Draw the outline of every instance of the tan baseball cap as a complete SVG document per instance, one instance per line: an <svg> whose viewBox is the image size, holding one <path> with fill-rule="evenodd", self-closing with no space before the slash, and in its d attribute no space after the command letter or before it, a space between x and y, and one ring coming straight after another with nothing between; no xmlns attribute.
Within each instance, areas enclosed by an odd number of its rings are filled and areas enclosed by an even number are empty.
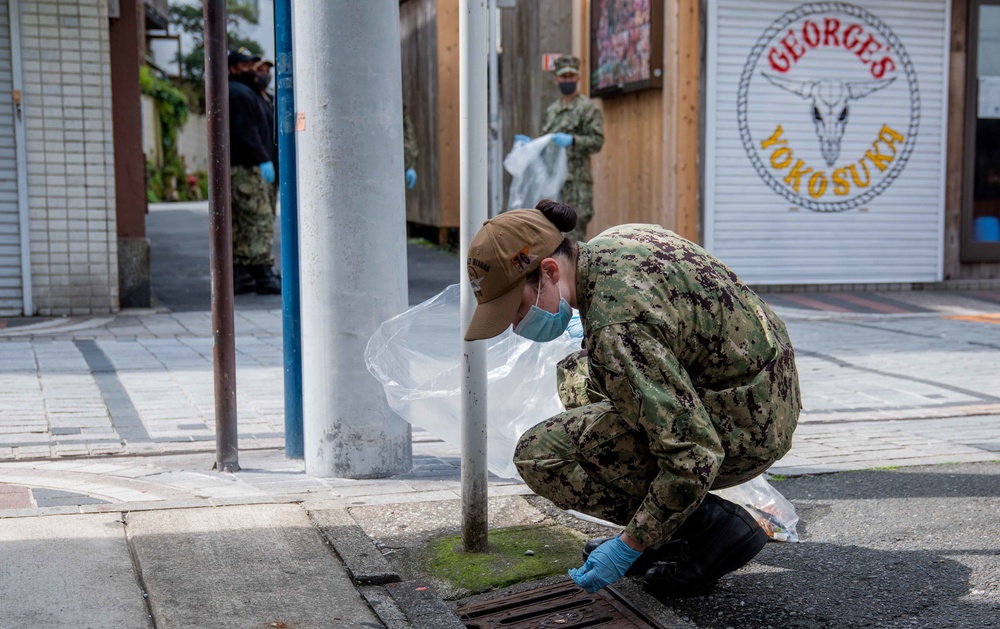
<svg viewBox="0 0 1000 629"><path fill-rule="evenodd" d="M467 260L468 275L478 303L465 335L466 341L490 338L499 335L513 322L521 302L526 276L537 269L542 260L552 255L565 239L558 228L537 209L520 209L506 212L485 222L470 244Z"/></svg>

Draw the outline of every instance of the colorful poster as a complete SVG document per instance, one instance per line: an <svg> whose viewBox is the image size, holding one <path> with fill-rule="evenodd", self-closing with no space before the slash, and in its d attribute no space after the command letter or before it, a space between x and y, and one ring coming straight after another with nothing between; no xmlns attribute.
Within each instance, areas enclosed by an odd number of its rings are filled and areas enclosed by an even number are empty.
<svg viewBox="0 0 1000 629"><path fill-rule="evenodd" d="M593 70L591 83L592 91L612 89L625 89L630 85L647 82L654 78L654 64L658 75L659 60L653 63L653 0L594 0L592 29L593 45Z"/></svg>

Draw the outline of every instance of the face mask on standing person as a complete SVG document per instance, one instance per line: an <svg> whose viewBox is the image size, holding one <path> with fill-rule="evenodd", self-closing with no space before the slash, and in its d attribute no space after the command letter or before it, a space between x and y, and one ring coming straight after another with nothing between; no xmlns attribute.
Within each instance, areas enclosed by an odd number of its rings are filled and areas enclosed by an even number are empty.
<svg viewBox="0 0 1000 629"><path fill-rule="evenodd" d="M561 82L558 84L560 92L564 95L570 95L576 92L577 88L578 82L574 81L568 82Z"/></svg>
<svg viewBox="0 0 1000 629"><path fill-rule="evenodd" d="M269 86L272 78L270 74L256 74L254 82L254 85L257 91L262 91L266 90Z"/></svg>
<svg viewBox="0 0 1000 629"><path fill-rule="evenodd" d="M241 72L235 75L237 80L242 83L252 88L255 88L257 74L254 70L249 70Z"/></svg>

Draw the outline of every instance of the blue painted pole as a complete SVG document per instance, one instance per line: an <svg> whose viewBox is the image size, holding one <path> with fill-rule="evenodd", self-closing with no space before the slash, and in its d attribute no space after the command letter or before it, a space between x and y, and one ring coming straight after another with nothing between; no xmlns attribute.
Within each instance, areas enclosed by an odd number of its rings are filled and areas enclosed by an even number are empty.
<svg viewBox="0 0 1000 629"><path fill-rule="evenodd" d="M291 0L275 0L276 85L281 221L281 242L285 423L285 454L291 458L304 458L303 426L300 294L299 271L297 175L296 154Z"/></svg>

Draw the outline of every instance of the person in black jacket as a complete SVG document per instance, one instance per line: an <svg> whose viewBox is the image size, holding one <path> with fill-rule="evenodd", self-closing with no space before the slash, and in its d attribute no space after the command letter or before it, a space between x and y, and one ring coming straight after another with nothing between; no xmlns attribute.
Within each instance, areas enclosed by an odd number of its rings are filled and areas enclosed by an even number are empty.
<svg viewBox="0 0 1000 629"><path fill-rule="evenodd" d="M276 213L276 208L280 175L279 156L276 128L276 105L274 95L268 89L272 81L271 71L274 65L269 59L261 59L256 64L255 90L260 97L268 125L268 134L265 139L276 174L275 181L268 186L269 190L272 213Z"/></svg>
<svg viewBox="0 0 1000 629"><path fill-rule="evenodd" d="M268 186L276 180L275 168L269 148L269 125L260 96L256 93L256 76L253 57L245 48L228 53L231 182L234 280L234 291L238 294L254 291L260 294L281 294L280 280L273 270L274 259L271 253L274 231L274 216L272 212Z"/></svg>

